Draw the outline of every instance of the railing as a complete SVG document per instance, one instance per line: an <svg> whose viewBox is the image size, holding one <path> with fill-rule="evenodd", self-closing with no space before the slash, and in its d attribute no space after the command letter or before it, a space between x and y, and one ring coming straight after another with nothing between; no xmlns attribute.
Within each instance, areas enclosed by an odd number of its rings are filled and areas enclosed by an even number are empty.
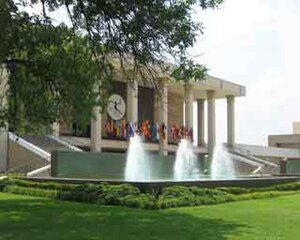
<svg viewBox="0 0 300 240"><path fill-rule="evenodd" d="M49 165L51 164L47 165L43 167L39 168L27 173L26 175L27 177L31 177L36 175L45 171L47 171L51 169L51 165Z"/></svg>
<svg viewBox="0 0 300 240"><path fill-rule="evenodd" d="M36 146L25 140L10 132L7 134L9 135L9 139L14 142L25 148L30 151L44 159L48 161L49 163L51 160L51 154Z"/></svg>
<svg viewBox="0 0 300 240"><path fill-rule="evenodd" d="M63 145L68 148L74 151L83 151L83 150L72 145L71 144L60 139L59 138L52 135L48 135L46 136L53 140L57 142L62 145Z"/></svg>
<svg viewBox="0 0 300 240"><path fill-rule="evenodd" d="M251 155L251 152L248 150L243 149L239 148L234 148L236 149L232 149L228 150L230 153L235 154L248 159L264 165L267 165L273 167L278 167L278 165L273 163Z"/></svg>

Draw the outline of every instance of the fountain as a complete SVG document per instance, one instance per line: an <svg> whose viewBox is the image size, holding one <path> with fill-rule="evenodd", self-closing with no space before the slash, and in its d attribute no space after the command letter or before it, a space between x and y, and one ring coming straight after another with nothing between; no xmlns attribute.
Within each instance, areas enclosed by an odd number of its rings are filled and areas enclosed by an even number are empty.
<svg viewBox="0 0 300 240"><path fill-rule="evenodd" d="M212 161L211 168L211 178L214 180L220 179L227 180L234 179L235 177L235 172L232 159L231 158L225 147L221 145L217 145L215 148Z"/></svg>
<svg viewBox="0 0 300 240"><path fill-rule="evenodd" d="M193 151L193 147L191 141L187 139L181 139L177 150L176 155L175 163L173 171L174 171L174 180L181 181L183 180L198 179L200 178L200 172L198 164L198 160L197 157Z"/></svg>
<svg viewBox="0 0 300 240"><path fill-rule="evenodd" d="M228 151L224 146L216 146L210 170L211 176L203 174L205 156L197 156L193 151L194 147L191 141L187 139L182 139L177 149L176 158L172 155L166 156L160 156L154 153L146 153L141 136L136 135L130 139L130 143L127 154L127 160L125 165L126 154L118 153L112 153L102 152L96 159L94 154L84 152L79 155L81 162L89 166L89 169L74 167L79 165L74 164L70 164L70 159L73 159L74 153L69 151L63 151L56 161L56 170L54 177L61 178L78 178L78 181L86 181L82 176L93 181L98 180L111 183L119 183L128 182L140 188L159 189L168 186L175 186L179 185L192 186L243 186L248 183L250 187L259 184L266 185L284 181L294 181L299 179L299 177L291 178L289 177L285 178L270 176L251 176L247 173L248 167L250 175L253 171L253 168L263 165L266 161L261 159L244 157L242 161L238 160L244 155L238 152L236 153L232 150ZM91 155L94 157L86 158L82 157Z"/></svg>
<svg viewBox="0 0 300 240"><path fill-rule="evenodd" d="M149 157L144 149L141 136L140 136L136 134L134 136L130 138L130 142L127 154L127 157L125 171L125 180L128 181L138 181L151 180L151 171Z"/></svg>

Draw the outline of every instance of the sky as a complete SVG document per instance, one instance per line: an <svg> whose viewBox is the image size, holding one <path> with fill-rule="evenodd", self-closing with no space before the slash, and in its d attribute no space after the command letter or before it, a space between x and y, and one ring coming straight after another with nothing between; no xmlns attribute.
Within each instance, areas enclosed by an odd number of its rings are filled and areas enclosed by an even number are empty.
<svg viewBox="0 0 300 240"><path fill-rule="evenodd" d="M193 58L200 63L204 64L208 67L210 75L225 79L246 86L246 97L236 98L236 141L240 143L267 145L267 139L269 134L287 134L292 133L292 122L300 119L300 80L298 76L300 49L300 0L225 0L219 9L202 11L196 7L193 14L195 20L202 21L205 28L204 35L198 37L197 42L190 52ZM218 99L216 108L217 118L217 142L225 142L227 133L226 110L226 102ZM67 19L64 11L53 12L51 16L59 21Z"/></svg>
<svg viewBox="0 0 300 240"><path fill-rule="evenodd" d="M210 75L218 77L246 86L246 97L236 98L236 141L240 143L267 145L267 139L269 134L292 134L292 122L300 119L300 79L299 75L300 37L300 0L225 0L224 4L218 10L201 11L197 9L194 14L196 19L202 21L205 28L203 36L199 37L197 42L191 51L198 62L208 65ZM218 99L216 108L217 118L217 142L226 142L227 127L226 116L226 102Z"/></svg>

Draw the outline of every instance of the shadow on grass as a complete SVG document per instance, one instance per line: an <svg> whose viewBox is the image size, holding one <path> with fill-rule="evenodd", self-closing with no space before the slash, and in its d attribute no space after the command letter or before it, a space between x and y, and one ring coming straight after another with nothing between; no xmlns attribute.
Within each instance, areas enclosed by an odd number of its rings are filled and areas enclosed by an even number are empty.
<svg viewBox="0 0 300 240"><path fill-rule="evenodd" d="M242 230L247 230L245 226L231 222L227 222L223 220L206 218L202 215L198 216L191 211L191 214L180 212L180 209L164 210L155 211L93 205L69 202L64 202L39 198L30 198L21 196L5 199L0 199L0 239L41 239L45 240L50 239L123 239L141 239L145 240L150 239L170 239L174 240L179 239L202 239L209 240L213 239L222 240L228 239L228 236Z"/></svg>

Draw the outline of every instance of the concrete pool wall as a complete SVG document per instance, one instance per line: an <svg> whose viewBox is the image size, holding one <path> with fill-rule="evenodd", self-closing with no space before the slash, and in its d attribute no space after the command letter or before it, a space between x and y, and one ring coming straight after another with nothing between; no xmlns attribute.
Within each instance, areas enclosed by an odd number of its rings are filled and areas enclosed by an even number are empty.
<svg viewBox="0 0 300 240"><path fill-rule="evenodd" d="M126 154L122 153L116 153L104 152L100 153L90 152L55 151L53 151L51 155L51 177L72 178L101 179L107 179L124 180L124 171L126 163ZM152 173L151 175L155 178L164 179L168 179L172 178L173 172L173 167L175 160L175 156L160 156L156 154L149 154L150 159L154 166L156 166L152 169Z"/></svg>

